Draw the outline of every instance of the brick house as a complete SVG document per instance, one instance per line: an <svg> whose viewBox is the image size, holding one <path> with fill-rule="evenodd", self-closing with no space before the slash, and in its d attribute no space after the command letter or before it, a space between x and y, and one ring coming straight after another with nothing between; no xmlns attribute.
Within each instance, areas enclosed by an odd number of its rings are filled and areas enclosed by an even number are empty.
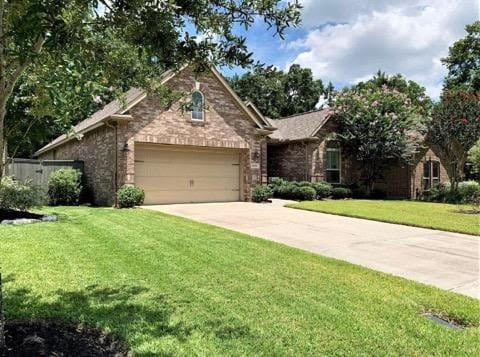
<svg viewBox="0 0 480 357"><path fill-rule="evenodd" d="M361 181L359 165L342 154L342 149L334 139L334 135L336 128L329 109L325 109L278 119L268 119L277 130L269 136L267 146L268 157L267 172L268 177L280 177L288 180L303 181L324 181L336 185L351 185ZM388 197L397 198L415 198L421 192L440 182L448 182L448 176L444 165L432 146L425 141L417 154L412 165L407 165L393 161L389 169L383 174L383 178L376 183L376 188L385 191Z"/></svg>
<svg viewBox="0 0 480 357"><path fill-rule="evenodd" d="M62 135L39 150L34 155L41 159L66 159L83 161L86 183L92 193L94 203L101 205L114 205L117 189L124 184L134 184L143 188L146 193L145 204L251 200L251 187L268 181L268 177L281 177L297 180L328 181L337 184L354 183L356 170L342 157L341 149L330 138L335 129L327 109L277 120L266 119L252 103L242 101L215 68L197 75L187 66L176 72L167 71L162 78L164 84L184 94L184 98L165 109L158 98L134 87L125 94L123 99L111 102L75 127L76 136ZM445 180L445 171L433 151L430 149L420 155L416 165L407 167L392 164L392 168L385 178L386 191L392 196L413 197L417 189L432 182ZM192 104L187 112L182 104L186 100ZM423 177L424 165L428 179Z"/></svg>
<svg viewBox="0 0 480 357"><path fill-rule="evenodd" d="M166 110L157 98L137 89L129 90L122 101L114 101L75 127L75 132L81 135L81 140L72 136L62 135L36 152L35 156L41 159L72 159L84 161L84 170L87 184L92 192L94 204L103 205L113 205L117 188L124 184L136 184L146 191L145 204L165 203L251 200L251 186L267 181L266 162L266 137L275 130L251 104L242 102L215 68L196 76L188 66L177 72L166 72L162 81L168 86L191 97L192 111L185 111L180 100Z"/></svg>

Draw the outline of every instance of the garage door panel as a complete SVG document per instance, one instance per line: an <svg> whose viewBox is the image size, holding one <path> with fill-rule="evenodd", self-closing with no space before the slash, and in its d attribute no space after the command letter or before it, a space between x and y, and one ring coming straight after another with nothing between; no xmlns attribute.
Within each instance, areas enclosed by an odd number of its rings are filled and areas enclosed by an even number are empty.
<svg viewBox="0 0 480 357"><path fill-rule="evenodd" d="M137 161L135 173L137 177L142 177L146 176L151 177L155 176L157 177L166 176L168 172L172 172L172 165L175 165L174 170L174 176L179 177L192 177L190 176L211 177L213 176L218 177L238 177L238 166L233 164L215 165L211 165L199 163L186 164L182 163L164 163L160 164L158 163L144 162L138 163Z"/></svg>
<svg viewBox="0 0 480 357"><path fill-rule="evenodd" d="M147 146L137 145L135 152L135 183L146 191L145 204L181 203L194 202L207 202L236 201L240 199L240 175L239 152L224 150L195 150L176 147L168 148L161 146Z"/></svg>

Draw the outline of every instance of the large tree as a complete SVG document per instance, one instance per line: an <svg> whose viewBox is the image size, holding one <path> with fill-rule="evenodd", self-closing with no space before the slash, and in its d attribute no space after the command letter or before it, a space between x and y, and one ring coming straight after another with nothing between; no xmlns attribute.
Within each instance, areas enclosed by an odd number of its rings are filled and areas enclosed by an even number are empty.
<svg viewBox="0 0 480 357"><path fill-rule="evenodd" d="M310 69L295 64L289 67L288 73L272 67L257 67L256 69L241 76L235 76L230 79L230 84L244 100L248 100L254 103L263 114L271 118L277 118L305 112L315 109L316 104L318 103L321 95L326 93L321 79L315 80Z"/></svg>
<svg viewBox="0 0 480 357"><path fill-rule="evenodd" d="M448 56L442 60L448 70L448 74L445 81L445 88L448 90L462 90L472 92L480 91L480 21L475 22L466 26L466 30L467 34L465 38L459 40L450 47Z"/></svg>
<svg viewBox="0 0 480 357"><path fill-rule="evenodd" d="M164 69L156 63L152 63L138 53L135 47L124 42L115 32L107 31L100 34L93 31L85 31L84 36L89 36L90 48L96 50L86 53L76 46L64 47L60 51L42 52L39 57L19 79L7 106L5 137L9 156L28 157L40 147L55 137L63 133L114 98L120 98L122 93L133 85L137 85L144 79L157 78ZM141 85L148 88L148 82Z"/></svg>
<svg viewBox="0 0 480 357"><path fill-rule="evenodd" d="M286 28L297 24L300 20L300 6L297 1L285 4L282 0L218 0L214 1L204 0L187 1L181 0L70 0L58 1L24 0L10 1L0 0L0 176L3 171L5 146L6 119L7 107L20 78L47 53L60 57L64 48L93 58L98 51L108 47L97 47L98 41L91 42L88 33L102 34L108 31L115 31L122 41L135 49L139 56L163 69L174 68L188 62L195 63L198 71L211 64L222 65L250 65L252 60L244 39L235 32L237 25L247 28L258 18L263 19L281 37ZM112 66L103 74L110 78L121 77L123 69ZM151 89L159 86L153 81L141 80L139 75L138 84L147 84ZM44 83L38 82L39 91ZM107 62L110 54L105 50ZM197 38L196 34L205 35ZM9 126L16 124L8 122Z"/></svg>
<svg viewBox="0 0 480 357"><path fill-rule="evenodd" d="M446 92L442 95L440 103L437 104L434 111L433 118L429 126L429 141L436 145L441 157L444 161L451 183L451 189L455 191L458 187L458 183L464 178L464 169L469 150L473 147L480 137L480 93L471 93L455 90Z"/></svg>
<svg viewBox="0 0 480 357"><path fill-rule="evenodd" d="M361 178L367 190L367 194L371 193L378 179L382 177L385 169L391 166L392 161L410 163L420 143L418 134L423 128L424 117L422 108L413 104L407 94L391 88L384 84L382 87L359 85L345 90L336 97L334 108L334 117L339 126L336 136L348 156L360 164Z"/></svg>
<svg viewBox="0 0 480 357"><path fill-rule="evenodd" d="M414 81L405 79L401 74L389 75L379 70L371 79L363 82L359 82L355 87L360 90L367 89L378 89L383 87L400 92L407 96L411 103L416 109L420 113L426 117L430 114L433 107L432 99L426 94L426 89Z"/></svg>

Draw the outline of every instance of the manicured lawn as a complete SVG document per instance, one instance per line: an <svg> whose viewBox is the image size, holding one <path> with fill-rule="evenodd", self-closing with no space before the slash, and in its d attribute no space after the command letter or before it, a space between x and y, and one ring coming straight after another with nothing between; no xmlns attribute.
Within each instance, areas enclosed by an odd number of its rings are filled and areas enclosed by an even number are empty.
<svg viewBox="0 0 480 357"><path fill-rule="evenodd" d="M460 207L467 210L472 206L464 205L462 206L450 204L432 203L413 201L377 200L340 200L308 201L287 205L290 207L352 217L363 218L380 221L450 231L476 235L480 235L480 215L463 213L459 212Z"/></svg>
<svg viewBox="0 0 480 357"><path fill-rule="evenodd" d="M56 208L50 210L61 214L61 222L13 227L0 227L0 258L2 273L6 275L5 298L7 318L59 319L84 323L108 330L126 339L132 350L139 356L172 355L480 355L478 322L480 318L480 308L478 301L332 259L325 258L264 240L179 218L142 210L120 210L82 208ZM433 323L420 315L423 310L437 311L463 321L471 326L463 330L451 330Z"/></svg>

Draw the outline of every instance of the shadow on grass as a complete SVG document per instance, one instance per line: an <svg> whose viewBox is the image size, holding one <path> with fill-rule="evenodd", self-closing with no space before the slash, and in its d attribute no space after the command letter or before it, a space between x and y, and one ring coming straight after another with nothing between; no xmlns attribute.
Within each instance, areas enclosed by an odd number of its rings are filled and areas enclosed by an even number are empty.
<svg viewBox="0 0 480 357"><path fill-rule="evenodd" d="M252 338L249 327L244 325L239 321L233 321L227 318L216 319L195 324L178 318L171 318L176 310L176 304L165 295L152 295L147 288L139 286L102 287L97 285L92 285L80 290L74 291L58 290L46 296L40 295L27 288L9 288L4 290L4 306L7 320L30 320L79 324L109 332L127 344L132 351L142 345L150 346L158 344L161 338L176 339L179 343L186 342L194 332L209 335L220 341L247 338ZM173 355L176 351L147 351L136 352L135 356ZM14 279L10 274L4 280L10 286ZM183 300L180 304L185 308L187 301ZM169 349L174 348L170 344Z"/></svg>

